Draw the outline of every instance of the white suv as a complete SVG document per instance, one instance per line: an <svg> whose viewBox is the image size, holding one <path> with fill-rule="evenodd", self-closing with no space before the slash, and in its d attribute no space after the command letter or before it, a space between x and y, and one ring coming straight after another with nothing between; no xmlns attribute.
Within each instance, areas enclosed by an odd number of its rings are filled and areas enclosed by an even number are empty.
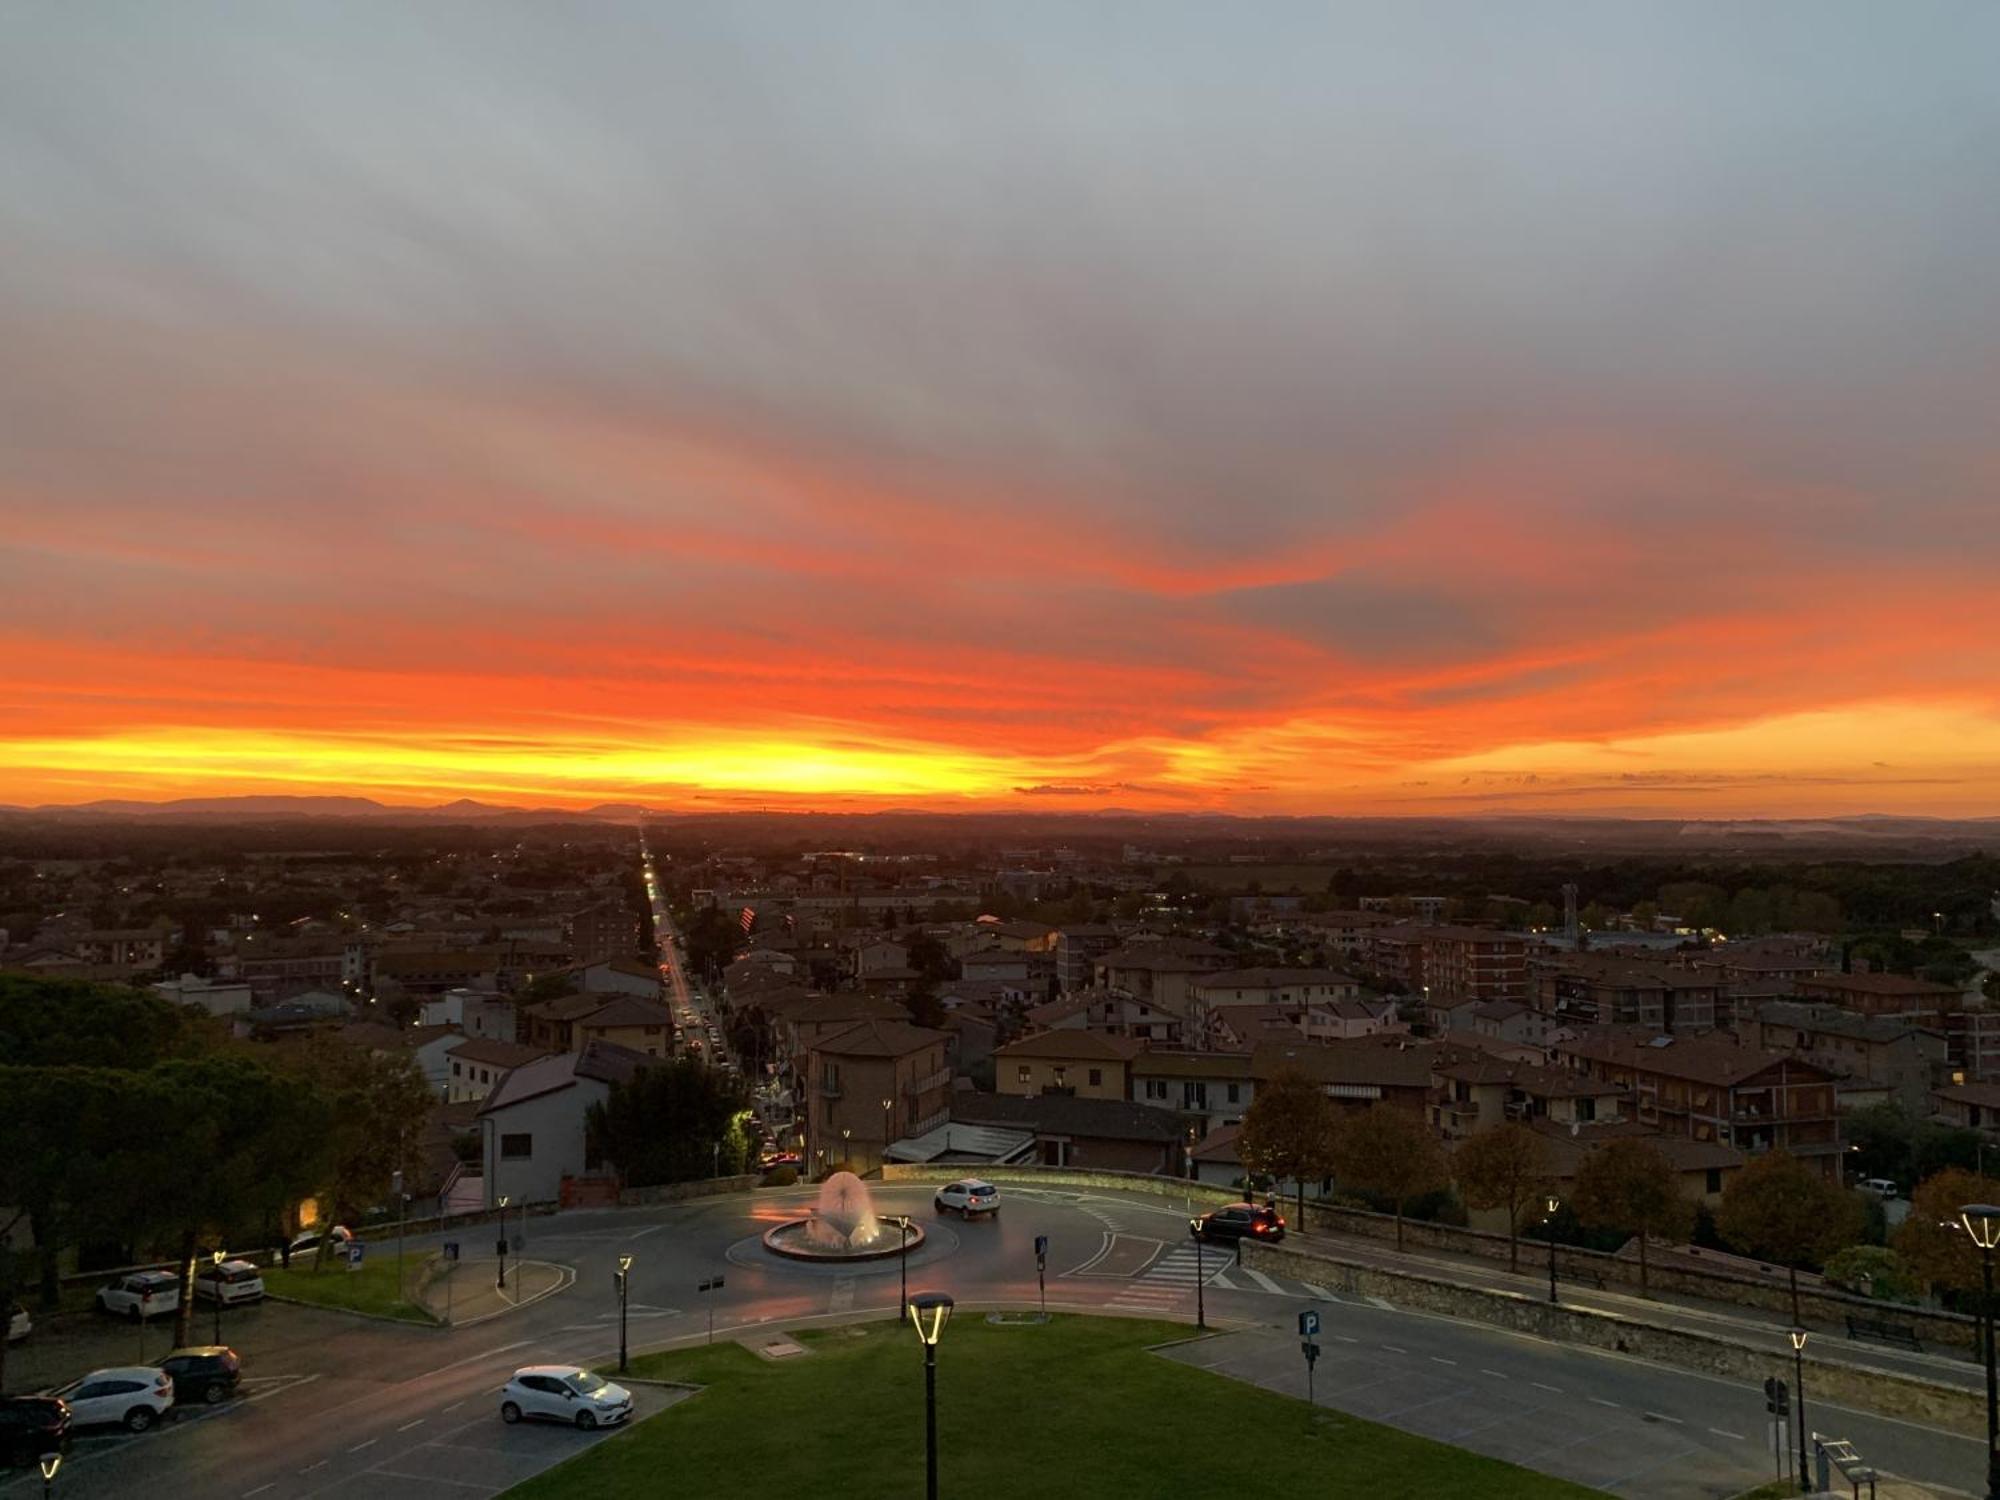
<svg viewBox="0 0 2000 1500"><path fill-rule="evenodd" d="M266 1292L258 1267L242 1259L230 1259L217 1266L211 1263L202 1267L195 1276L194 1291L197 1299L215 1301L228 1305L262 1299Z"/></svg>
<svg viewBox="0 0 2000 1500"><path fill-rule="evenodd" d="M520 1369L502 1389L503 1400L500 1411L503 1421L512 1424L529 1417L571 1423L583 1430L618 1424L631 1416L631 1393L593 1373L573 1366L534 1366Z"/></svg>
<svg viewBox="0 0 2000 1500"><path fill-rule="evenodd" d="M128 1317L135 1321L177 1311L180 1305L180 1281L172 1272L149 1271L132 1274L101 1288L96 1295L96 1301L104 1311Z"/></svg>
<svg viewBox="0 0 2000 1500"><path fill-rule="evenodd" d="M135 1433L147 1431L173 1407L174 1385L171 1376L157 1367L124 1367L98 1370L49 1393L68 1403L75 1426L120 1425Z"/></svg>
<svg viewBox="0 0 2000 1500"><path fill-rule="evenodd" d="M26 1338L32 1330L33 1326L29 1313L22 1304L14 1303L9 1307L4 1332L5 1342L14 1342Z"/></svg>
<svg viewBox="0 0 2000 1500"><path fill-rule="evenodd" d="M934 1207L939 1214L955 1212L966 1218L984 1215L997 1215L1000 1208L1000 1197L997 1187L980 1179L964 1179L947 1185L939 1190L934 1199Z"/></svg>

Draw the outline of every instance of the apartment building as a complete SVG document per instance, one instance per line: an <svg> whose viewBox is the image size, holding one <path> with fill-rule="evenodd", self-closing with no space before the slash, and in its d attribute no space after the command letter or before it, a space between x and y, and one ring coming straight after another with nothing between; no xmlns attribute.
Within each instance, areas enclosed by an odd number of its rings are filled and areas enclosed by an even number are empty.
<svg viewBox="0 0 2000 1500"><path fill-rule="evenodd" d="M881 1163L885 1148L895 1140L928 1132L948 1120L952 1078L948 1034L895 1020L870 1019L813 1040L802 1055L802 1114L807 1136L808 1160L815 1172L834 1162Z"/></svg>
<svg viewBox="0 0 2000 1500"><path fill-rule="evenodd" d="M995 1092L1017 1096L1068 1092L1079 1097L1121 1099L1127 1098L1129 1065L1146 1050L1146 1044L1136 1039L1083 1029L1068 1028L1045 1031L993 1049Z"/></svg>
<svg viewBox="0 0 2000 1500"><path fill-rule="evenodd" d="M1870 973L1812 975L1795 979L1792 986L1798 999L1830 1002L1862 1015L1898 1015L1919 1024L1936 1025L1946 1012L1960 1007L1964 998L1957 987L1894 974Z"/></svg>
<svg viewBox="0 0 2000 1500"><path fill-rule="evenodd" d="M1527 947L1525 937L1483 928L1399 926L1377 931L1370 941L1375 969L1411 993L1427 992L1433 1001L1448 999L1523 1001L1529 994Z"/></svg>
<svg viewBox="0 0 2000 1500"><path fill-rule="evenodd" d="M1541 963L1535 969L1532 1004L1556 1025L1591 1026L1639 1026L1656 1033L1687 1034L1715 1028L1723 983L1719 977L1692 968L1580 953Z"/></svg>

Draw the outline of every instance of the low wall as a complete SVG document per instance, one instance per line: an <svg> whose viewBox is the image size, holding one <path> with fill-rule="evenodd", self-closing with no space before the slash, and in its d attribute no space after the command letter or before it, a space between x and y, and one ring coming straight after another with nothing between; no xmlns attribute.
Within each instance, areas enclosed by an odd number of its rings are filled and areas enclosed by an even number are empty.
<svg viewBox="0 0 2000 1500"><path fill-rule="evenodd" d="M1800 1281L1799 1310L1807 1324L1843 1331L1846 1316L1872 1318L1913 1327L1925 1345L1970 1349L1977 1343L1977 1320L1959 1314L1856 1296L1825 1285ZM1791 1314L1792 1304L1788 1283L1781 1279L1764 1280L1721 1269L1698 1269L1653 1264L1648 1275L1649 1289ZM1503 1262L1508 1258L1508 1240L1504 1234L1405 1219L1404 1246L1411 1251L1427 1249ZM1350 1236L1394 1244L1394 1216L1307 1200L1307 1231ZM1640 1269L1636 1259L1565 1245L1558 1247L1559 1267L1575 1266L1611 1284L1637 1287ZM1546 1241L1521 1240L1522 1271L1532 1274L1537 1262L1546 1265Z"/></svg>
<svg viewBox="0 0 2000 1500"><path fill-rule="evenodd" d="M886 1182L948 1182L974 1176L1001 1186L1069 1187L1143 1192L1171 1199L1192 1200L1198 1204L1211 1205L1240 1201L1240 1196L1229 1189L1181 1178L1149 1174L1027 1166L972 1166L961 1164L888 1164L881 1173Z"/></svg>
<svg viewBox="0 0 2000 1500"><path fill-rule="evenodd" d="M1792 1354L1789 1346L1760 1349L1623 1315L1549 1302L1510 1292L1470 1287L1428 1276L1373 1267L1298 1248L1245 1242L1240 1252L1244 1266L1408 1308L1476 1322L1566 1343L1612 1350L1645 1360L1741 1382L1753 1393L1769 1375L1791 1378ZM1814 1358L1808 1344L1807 1397L1973 1435L1985 1435L1983 1393ZM1784 1344L1782 1333L1772 1332L1773 1345ZM1338 1322L1338 1309L1325 1315Z"/></svg>
<svg viewBox="0 0 2000 1500"><path fill-rule="evenodd" d="M622 1190L619 1195L619 1206L646 1206L673 1203L697 1198L747 1192L761 1184L761 1174L743 1174L717 1178L700 1179Z"/></svg>

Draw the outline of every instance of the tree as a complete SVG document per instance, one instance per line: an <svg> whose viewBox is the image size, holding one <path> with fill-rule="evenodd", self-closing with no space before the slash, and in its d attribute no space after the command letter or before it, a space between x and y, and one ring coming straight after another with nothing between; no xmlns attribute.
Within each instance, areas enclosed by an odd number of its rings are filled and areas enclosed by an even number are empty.
<svg viewBox="0 0 2000 1500"><path fill-rule="evenodd" d="M1266 1086L1260 1087L1246 1112L1237 1142L1238 1156L1248 1170L1278 1179L1291 1178L1297 1182L1299 1229L1304 1230L1304 1186L1307 1179L1319 1180L1330 1173L1335 1112L1332 1103L1319 1088L1296 1072L1279 1071Z"/></svg>
<svg viewBox="0 0 2000 1500"><path fill-rule="evenodd" d="M1447 1187L1451 1178L1442 1147L1426 1121L1414 1112L1381 1103L1340 1120L1334 1133L1333 1161L1336 1175L1344 1185L1390 1202L1395 1213L1396 1248L1402 1249L1404 1214L1411 1201Z"/></svg>
<svg viewBox="0 0 2000 1500"><path fill-rule="evenodd" d="M1840 1187L1784 1151L1775 1150L1755 1158L1734 1174L1725 1186L1716 1215L1717 1230L1730 1247L1740 1253L1781 1263L1788 1269L1794 1325L1801 1323L1797 1276L1800 1264L1821 1262L1837 1250L1857 1242L1866 1223L1866 1212L1856 1193Z"/></svg>
<svg viewBox="0 0 2000 1500"><path fill-rule="evenodd" d="M1894 1302L1913 1303L1918 1300L1920 1290L1915 1272L1904 1258L1894 1250L1877 1245L1856 1245L1840 1250L1826 1260L1822 1271L1827 1282L1861 1295Z"/></svg>
<svg viewBox="0 0 2000 1500"><path fill-rule="evenodd" d="M1911 1195L1911 1209L1894 1236L1894 1246L1926 1285L1960 1293L1970 1292L1981 1288L1981 1254L1959 1224L1961 1211L1966 1205L2000 1203L2000 1180L1955 1167L1943 1170L1920 1182Z"/></svg>
<svg viewBox="0 0 2000 1500"><path fill-rule="evenodd" d="M1546 1139L1519 1122L1506 1121L1479 1132L1461 1143L1453 1155L1451 1165L1459 1190L1468 1207L1482 1211L1503 1210L1507 1217L1510 1246L1510 1270L1519 1271L1518 1235L1520 1220L1540 1208L1551 1183L1550 1155Z"/></svg>
<svg viewBox="0 0 2000 1500"><path fill-rule="evenodd" d="M707 1177L718 1167L717 1144L724 1146L723 1171L741 1169L744 1134L734 1126L748 1099L741 1084L691 1058L681 1058L638 1071L629 1081L613 1084L605 1101L592 1106L585 1117L589 1153L615 1166L628 1186L647 1186Z"/></svg>
<svg viewBox="0 0 2000 1500"><path fill-rule="evenodd" d="M1578 1171L1573 1202L1579 1222L1587 1226L1638 1235L1642 1293L1649 1291L1648 1236L1656 1235L1673 1240L1683 1239L1693 1230L1694 1208L1680 1193L1677 1173L1665 1155L1643 1139L1627 1137L1611 1141L1587 1157Z"/></svg>

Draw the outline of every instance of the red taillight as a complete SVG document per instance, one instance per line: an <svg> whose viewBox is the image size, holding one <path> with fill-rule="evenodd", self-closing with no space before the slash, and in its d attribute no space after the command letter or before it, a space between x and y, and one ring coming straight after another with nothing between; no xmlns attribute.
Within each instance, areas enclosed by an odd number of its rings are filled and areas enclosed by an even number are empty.
<svg viewBox="0 0 2000 1500"><path fill-rule="evenodd" d="M1254 1227L1254 1232L1260 1234L1269 1232L1272 1226L1267 1222L1260 1221Z"/></svg>

